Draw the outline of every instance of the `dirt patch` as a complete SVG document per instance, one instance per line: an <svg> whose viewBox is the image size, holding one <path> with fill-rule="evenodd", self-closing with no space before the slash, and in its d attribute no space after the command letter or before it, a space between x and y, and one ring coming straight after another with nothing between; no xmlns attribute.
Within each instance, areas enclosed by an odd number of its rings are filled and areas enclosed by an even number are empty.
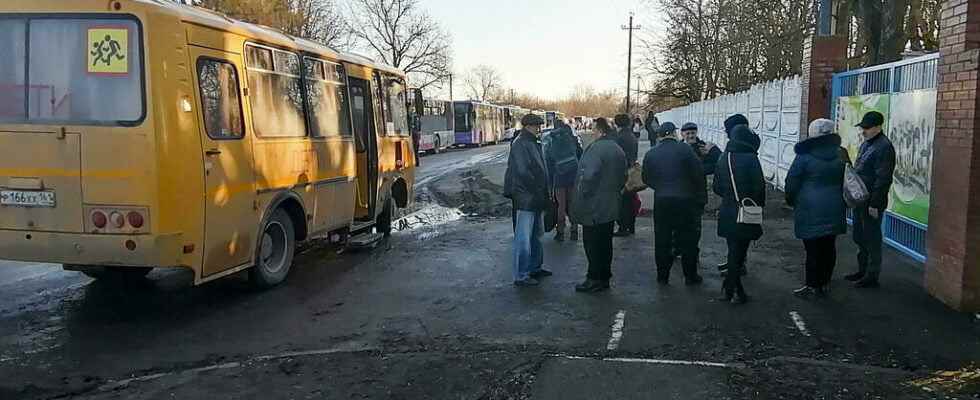
<svg viewBox="0 0 980 400"><path fill-rule="evenodd" d="M440 206L459 209L467 215L489 217L503 217L511 215L511 201L503 196L503 187L489 180L482 171L475 169L468 169L459 173L444 177L431 185L428 192L431 196Z"/></svg>

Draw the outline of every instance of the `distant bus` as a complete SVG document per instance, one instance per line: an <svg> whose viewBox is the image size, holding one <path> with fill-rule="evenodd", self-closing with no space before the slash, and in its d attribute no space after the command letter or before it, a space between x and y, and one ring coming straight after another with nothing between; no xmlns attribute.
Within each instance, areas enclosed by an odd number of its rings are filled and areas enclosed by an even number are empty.
<svg viewBox="0 0 980 400"><path fill-rule="evenodd" d="M518 130L522 129L521 120L525 115L529 113L529 110L523 108L518 106L503 106L505 128L504 133L504 140L512 140Z"/></svg>
<svg viewBox="0 0 980 400"><path fill-rule="evenodd" d="M564 114L558 111L547 111L545 115L546 128L554 128L556 125L556 121L561 120L565 118Z"/></svg>
<svg viewBox="0 0 980 400"><path fill-rule="evenodd" d="M453 105L455 140L455 145L474 146L480 146L499 142L503 136L504 119L501 107L476 101L455 101Z"/></svg>
<svg viewBox="0 0 980 400"><path fill-rule="evenodd" d="M420 130L419 151L438 153L447 148L452 147L455 143L455 136L452 126L453 120L451 103L448 101L424 98L419 109L419 115L418 122Z"/></svg>

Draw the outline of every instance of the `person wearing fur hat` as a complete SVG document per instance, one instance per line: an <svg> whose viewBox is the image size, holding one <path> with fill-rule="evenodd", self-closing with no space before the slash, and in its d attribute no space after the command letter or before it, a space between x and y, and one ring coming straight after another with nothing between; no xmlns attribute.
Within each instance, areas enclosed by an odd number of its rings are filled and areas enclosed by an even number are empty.
<svg viewBox="0 0 980 400"><path fill-rule="evenodd" d="M716 165L713 192L722 198L722 204L719 210L718 221L718 236L726 239L728 247L728 266L723 287L724 296L719 300L743 305L748 299L741 280L745 266L748 249L752 241L758 240L763 234L762 224L748 224L738 222L739 207L749 199L760 207L764 207L766 198L766 185L758 155L761 139L745 124L740 124L733 127L725 152Z"/></svg>
<svg viewBox="0 0 980 400"><path fill-rule="evenodd" d="M794 208L795 236L803 241L806 253L805 270L805 285L793 293L805 298L815 295L822 296L831 280L836 262L836 237L846 233L846 206L843 199L843 188L845 163L841 158L841 138L834 131L834 122L828 119L816 119L809 125L808 138L795 145L796 157L785 180L785 192L787 203Z"/></svg>

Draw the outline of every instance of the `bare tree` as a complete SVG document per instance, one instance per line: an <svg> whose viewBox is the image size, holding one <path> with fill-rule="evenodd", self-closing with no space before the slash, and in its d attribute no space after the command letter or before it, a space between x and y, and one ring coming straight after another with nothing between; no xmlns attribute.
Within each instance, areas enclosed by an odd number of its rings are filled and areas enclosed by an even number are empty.
<svg viewBox="0 0 980 400"><path fill-rule="evenodd" d="M488 65L478 65L470 70L465 77L464 82L472 99L482 101L491 101L496 100L497 95L499 95L502 89L502 77L498 70Z"/></svg>
<svg viewBox="0 0 980 400"><path fill-rule="evenodd" d="M347 25L334 0L289 0L275 1L253 0L178 0L178 2L200 6L224 13L233 18L279 29L288 34L318 42L335 49L344 49L348 43Z"/></svg>
<svg viewBox="0 0 980 400"><path fill-rule="evenodd" d="M450 35L442 28L440 24L421 8L418 0L350 0L348 27L355 41L355 46L372 54L383 62L405 71L408 75L412 86L424 89L432 85L437 85L449 77L451 58Z"/></svg>

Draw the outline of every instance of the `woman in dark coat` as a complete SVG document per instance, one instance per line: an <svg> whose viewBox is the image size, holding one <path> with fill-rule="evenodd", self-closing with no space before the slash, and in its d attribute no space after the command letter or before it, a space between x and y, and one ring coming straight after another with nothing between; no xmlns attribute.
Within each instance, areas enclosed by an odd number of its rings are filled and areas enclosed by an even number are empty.
<svg viewBox="0 0 980 400"><path fill-rule="evenodd" d="M743 304L749 300L741 281L745 265L748 248L752 241L758 240L762 235L762 226L757 224L744 224L736 222L741 201L748 198L761 207L765 206L766 189L764 177L757 153L761 142L759 137L746 125L739 125L733 129L725 152L719 160L715 170L715 177L713 181L713 191L723 199L718 218L718 236L726 238L728 247L728 269L723 286L724 296L721 300L729 301L735 304ZM733 174L739 198L737 199L731 183ZM728 168L730 159L732 168Z"/></svg>
<svg viewBox="0 0 980 400"><path fill-rule="evenodd" d="M830 282L836 262L836 236L846 233L845 217L846 207L843 198L844 162L840 153L841 138L833 132L834 122L827 119L817 119L810 124L807 139L795 145L796 157L789 171L785 181L787 203L795 208L795 236L803 241L806 250L805 285L793 293L801 297L826 294L824 289Z"/></svg>

